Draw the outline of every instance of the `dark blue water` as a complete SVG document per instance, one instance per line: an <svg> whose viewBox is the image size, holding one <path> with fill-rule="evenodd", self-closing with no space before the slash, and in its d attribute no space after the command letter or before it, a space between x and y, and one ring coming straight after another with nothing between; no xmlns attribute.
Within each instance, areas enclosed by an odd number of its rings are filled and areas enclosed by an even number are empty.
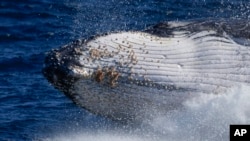
<svg viewBox="0 0 250 141"><path fill-rule="evenodd" d="M51 49L56 48L78 38L85 38L89 36L106 32L125 30L141 30L148 26L164 21L199 19L243 19L248 20L250 15L250 2L246 0L147 0L65 0L1 0L0 3L0 140L15 140L19 141L24 140L44 140L58 133L75 132L82 130L96 130L100 128L112 128L116 123L104 118L93 115L76 106L60 92L52 87L43 76L41 72L43 64L45 53Z"/></svg>

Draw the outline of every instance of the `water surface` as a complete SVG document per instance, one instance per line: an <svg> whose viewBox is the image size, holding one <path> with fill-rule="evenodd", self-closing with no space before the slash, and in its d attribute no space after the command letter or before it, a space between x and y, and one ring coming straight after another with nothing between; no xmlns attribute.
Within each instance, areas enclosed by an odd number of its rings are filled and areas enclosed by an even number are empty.
<svg viewBox="0 0 250 141"><path fill-rule="evenodd" d="M250 3L246 0L163 0L105 0L57 0L53 1L47 0L1 0L0 5L0 105L0 140L112 140L182 140L190 134L192 135L190 140L216 140L214 139L226 140L227 132L226 125L232 122L239 123L250 123L249 110L242 108L250 105L243 99L249 98L247 93L250 87L234 88L228 93L236 97L222 97L215 101L215 106L213 109L213 98L201 98L204 102L194 106L190 100L186 107L187 110L170 113L164 117L157 117L155 123L152 123L146 127L140 125L133 127L114 122L104 118L94 115L75 105L66 97L60 92L52 87L43 76L41 72L43 66L45 53L50 50L58 47L78 38L86 38L90 36L107 32L112 32L124 30L140 30L157 23L165 21L176 21L200 19L208 20L213 19L242 20L249 20L249 10ZM223 108L233 106L232 102L242 103L228 114L224 111L231 109ZM210 111L207 120L204 116L199 116L199 112ZM216 134L214 138L211 128L217 131L221 131L221 135ZM218 127L212 123L216 121L221 121ZM178 132L184 132L182 137L179 136ZM232 117L233 113L238 116ZM201 135L207 132L206 136ZM243 96L238 98L238 94ZM223 116L230 117L225 119ZM228 104L224 103L229 100Z"/></svg>

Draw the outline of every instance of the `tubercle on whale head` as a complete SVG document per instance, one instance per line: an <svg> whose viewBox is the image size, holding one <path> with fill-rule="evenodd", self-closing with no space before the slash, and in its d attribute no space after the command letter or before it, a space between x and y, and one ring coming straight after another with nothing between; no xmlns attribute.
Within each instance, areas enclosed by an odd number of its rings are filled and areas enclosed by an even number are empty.
<svg viewBox="0 0 250 141"><path fill-rule="evenodd" d="M114 68L107 68L101 69L99 68L94 74L95 81L99 83L103 83L107 84L111 87L115 87L116 86L118 82L117 81L120 75L119 71L118 73Z"/></svg>

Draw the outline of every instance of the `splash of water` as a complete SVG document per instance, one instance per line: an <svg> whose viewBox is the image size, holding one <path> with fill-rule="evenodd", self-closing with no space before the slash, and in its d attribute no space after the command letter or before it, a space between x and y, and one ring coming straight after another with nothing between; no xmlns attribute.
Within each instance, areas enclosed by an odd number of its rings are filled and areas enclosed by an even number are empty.
<svg viewBox="0 0 250 141"><path fill-rule="evenodd" d="M169 140L174 140L178 141L185 140L199 141L200 140L217 141L229 140L229 124L245 124L250 123L250 105L249 101L250 97L250 86L245 86L241 85L243 86L231 88L226 94L220 95L208 95L196 98L189 100L184 103L184 109L178 111L174 111L170 113L163 117L157 117L151 125L159 131L164 133Z"/></svg>
<svg viewBox="0 0 250 141"><path fill-rule="evenodd" d="M188 100L183 103L184 107L180 109L166 113L164 115L156 117L151 121L145 123L145 126L135 127L130 128L126 130L122 127L118 126L114 129L102 130L86 132L70 133L58 135L58 134L53 137L44 139L44 140L49 141L67 141L71 140L80 141L142 141L140 140L153 141L157 140L161 141L164 140L181 141L185 140L190 141L198 141L202 140L211 141L223 141L229 140L229 124L250 124L250 86L242 85L229 89L225 94L219 95L215 95L213 94L204 96L204 95L197 97Z"/></svg>

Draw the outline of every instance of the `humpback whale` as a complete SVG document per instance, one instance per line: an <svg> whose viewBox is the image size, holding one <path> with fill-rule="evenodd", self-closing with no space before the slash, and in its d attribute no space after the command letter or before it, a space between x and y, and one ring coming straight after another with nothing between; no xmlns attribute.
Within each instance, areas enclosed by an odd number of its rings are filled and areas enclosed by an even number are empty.
<svg viewBox="0 0 250 141"><path fill-rule="evenodd" d="M58 89L71 99L75 103L93 113L117 120L139 120L146 117L150 117L157 113L173 110L181 106L186 99L199 95L218 94L222 94L229 88L236 85L246 84L250 83L250 27L248 21L204 21L172 22L164 22L150 27L142 31L124 31L94 36L86 39L79 39L47 53L43 70L44 76Z"/></svg>

